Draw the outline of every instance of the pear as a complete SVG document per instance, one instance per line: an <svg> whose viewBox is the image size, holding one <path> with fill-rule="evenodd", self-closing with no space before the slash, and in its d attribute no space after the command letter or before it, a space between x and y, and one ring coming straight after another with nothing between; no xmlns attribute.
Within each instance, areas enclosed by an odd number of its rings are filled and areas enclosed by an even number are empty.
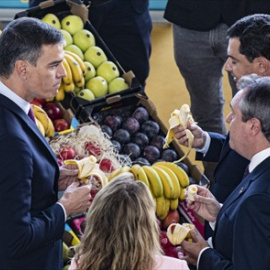
<svg viewBox="0 0 270 270"><path fill-rule="evenodd" d="M124 78L120 77L118 77L114 79L109 83L108 90L109 90L109 94L115 93L129 88L129 85L125 82Z"/></svg>
<svg viewBox="0 0 270 270"><path fill-rule="evenodd" d="M120 75L119 72L118 68L115 63L114 63L111 61L103 61L105 62L101 63L97 69L97 75L103 77L107 82L108 83L112 80Z"/></svg>
<svg viewBox="0 0 270 270"><path fill-rule="evenodd" d="M45 15L41 20L46 23L51 25L52 26L53 26L58 29L61 29L61 25L59 20L57 16L56 15L52 13L49 13Z"/></svg>
<svg viewBox="0 0 270 270"><path fill-rule="evenodd" d="M104 52L100 47L96 46L91 46L93 47L89 47L84 54L84 59L94 65L95 69L96 68L102 63L105 61L107 61L107 57Z"/></svg>
<svg viewBox="0 0 270 270"><path fill-rule="evenodd" d="M84 55L80 48L77 46L73 44L71 44L67 46L66 45L65 50L70 51L74 53L79 56L83 61L84 59Z"/></svg>
<svg viewBox="0 0 270 270"><path fill-rule="evenodd" d="M65 17L61 20L61 25L62 29L63 29L67 31L72 35L73 35L78 31L83 29L84 25L84 23L80 16L74 15L69 15Z"/></svg>
<svg viewBox="0 0 270 270"><path fill-rule="evenodd" d="M83 29L78 31L73 35L73 41L75 45L77 45L84 53L89 47L94 46L95 46L95 38L93 34L88 30L87 29Z"/></svg>
<svg viewBox="0 0 270 270"><path fill-rule="evenodd" d="M86 84L86 88L90 89L94 94L96 98L102 97L106 95L107 95L108 91L108 85L105 79L99 76L97 76L89 80Z"/></svg>
<svg viewBox="0 0 270 270"><path fill-rule="evenodd" d="M61 32L63 36L65 41L64 44L64 48L72 44L73 44L73 39L70 33L67 31L63 29L60 29Z"/></svg>
<svg viewBox="0 0 270 270"><path fill-rule="evenodd" d="M89 62L88 61L84 61L84 62L86 69L86 73L84 77L85 78L85 82L86 82L90 79L91 79L96 76L96 70L94 66Z"/></svg>

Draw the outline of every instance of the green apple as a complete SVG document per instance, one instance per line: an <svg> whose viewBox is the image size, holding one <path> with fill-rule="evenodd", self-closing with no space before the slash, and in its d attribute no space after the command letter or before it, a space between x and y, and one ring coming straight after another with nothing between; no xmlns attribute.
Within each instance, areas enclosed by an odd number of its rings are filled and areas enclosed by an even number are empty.
<svg viewBox="0 0 270 270"><path fill-rule="evenodd" d="M64 44L64 48L72 44L73 44L73 39L70 33L67 31L63 29L60 29L61 32L63 36L65 41Z"/></svg>
<svg viewBox="0 0 270 270"><path fill-rule="evenodd" d="M85 51L84 55L84 59L94 65L94 66L96 69L99 65L105 61L107 61L107 57L104 52L100 47L96 46L92 46Z"/></svg>
<svg viewBox="0 0 270 270"><path fill-rule="evenodd" d="M77 46L73 44L67 46L66 45L65 50L73 52L77 55L83 60L84 60L84 55L80 48Z"/></svg>
<svg viewBox="0 0 270 270"><path fill-rule="evenodd" d="M97 76L91 79L87 82L86 83L86 88L90 89L94 94L96 98L102 97L106 95L107 95L108 91L108 85L105 79L100 76Z"/></svg>
<svg viewBox="0 0 270 270"><path fill-rule="evenodd" d="M93 34L88 30L87 29L83 29L78 31L73 35L73 43L76 45L84 52L90 47L93 46L95 46L95 38Z"/></svg>
<svg viewBox="0 0 270 270"><path fill-rule="evenodd" d="M101 63L97 69L97 75L103 77L107 82L108 83L112 80L120 75L119 72L118 68L115 63L114 63L111 61L106 61L102 63Z"/></svg>
<svg viewBox="0 0 270 270"><path fill-rule="evenodd" d="M109 94L115 93L129 88L129 85L125 82L124 78L120 77L118 77L114 79L109 83L108 90Z"/></svg>
<svg viewBox="0 0 270 270"><path fill-rule="evenodd" d="M62 29L66 30L67 31L72 35L76 33L78 31L83 29L84 25L84 23L80 16L74 15L69 15L65 17L61 20L61 25Z"/></svg>
<svg viewBox="0 0 270 270"><path fill-rule="evenodd" d="M84 77L85 78L85 82L86 82L90 79L91 79L96 76L96 70L94 66L89 62L88 61L84 61L84 62L86 69L86 73Z"/></svg>
<svg viewBox="0 0 270 270"><path fill-rule="evenodd" d="M62 28L61 27L61 26L60 22L58 18L55 14L51 13L49 13L45 15L41 20L46 23L51 25L58 29Z"/></svg>
<svg viewBox="0 0 270 270"><path fill-rule="evenodd" d="M94 100L96 98L94 94L91 90L87 89L83 89L79 91L77 95L79 97L89 101Z"/></svg>

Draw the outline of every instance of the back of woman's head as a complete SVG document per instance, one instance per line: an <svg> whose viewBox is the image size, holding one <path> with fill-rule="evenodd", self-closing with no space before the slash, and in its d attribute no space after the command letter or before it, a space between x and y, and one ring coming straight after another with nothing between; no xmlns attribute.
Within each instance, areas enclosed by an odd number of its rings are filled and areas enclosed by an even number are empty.
<svg viewBox="0 0 270 270"><path fill-rule="evenodd" d="M86 229L78 255L83 255L80 259L80 269L110 269L121 270L125 269L129 270L136 269L152 269L154 261L152 255L160 253L159 236L159 231L155 214L155 204L148 188L142 181L135 181L130 173L124 173L114 179L97 194L90 208L86 218Z"/></svg>

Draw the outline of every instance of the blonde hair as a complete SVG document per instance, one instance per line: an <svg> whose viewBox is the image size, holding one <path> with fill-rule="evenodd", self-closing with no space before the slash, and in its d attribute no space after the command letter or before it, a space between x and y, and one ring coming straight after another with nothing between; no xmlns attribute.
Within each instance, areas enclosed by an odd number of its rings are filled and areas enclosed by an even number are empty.
<svg viewBox="0 0 270 270"><path fill-rule="evenodd" d="M148 188L143 182L134 180L130 173L123 173L114 179L97 193L89 210L86 217L86 226L83 238L75 256L75 260L80 270L151 270L154 266L154 255L162 253L159 241L159 229L155 214L155 204Z"/></svg>

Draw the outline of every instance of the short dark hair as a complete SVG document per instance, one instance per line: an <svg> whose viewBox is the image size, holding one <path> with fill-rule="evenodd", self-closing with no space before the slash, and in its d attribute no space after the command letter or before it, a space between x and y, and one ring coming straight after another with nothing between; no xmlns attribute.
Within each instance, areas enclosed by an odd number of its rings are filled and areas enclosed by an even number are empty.
<svg viewBox="0 0 270 270"><path fill-rule="evenodd" d="M270 60L270 15L264 14L253 14L255 15L250 15L243 18L239 20L229 28L227 34L229 38L239 38L240 44L239 50L241 54L245 55L248 61L252 62L256 57L262 56Z"/></svg>
<svg viewBox="0 0 270 270"><path fill-rule="evenodd" d="M239 105L239 109L241 110L242 116L242 121L245 122L252 118L256 118L260 120L262 131L269 142L270 142L270 123L269 119L270 111L270 77L266 76L264 77L257 78L255 82L251 84L246 87L246 93L242 99Z"/></svg>
<svg viewBox="0 0 270 270"><path fill-rule="evenodd" d="M63 37L60 31L52 26L36 18L25 17L21 17L10 22L4 29L0 37L0 76L7 78L12 74L16 60L25 60L32 64L32 65L36 65L38 59L42 53L42 45L52 45L63 42Z"/></svg>

